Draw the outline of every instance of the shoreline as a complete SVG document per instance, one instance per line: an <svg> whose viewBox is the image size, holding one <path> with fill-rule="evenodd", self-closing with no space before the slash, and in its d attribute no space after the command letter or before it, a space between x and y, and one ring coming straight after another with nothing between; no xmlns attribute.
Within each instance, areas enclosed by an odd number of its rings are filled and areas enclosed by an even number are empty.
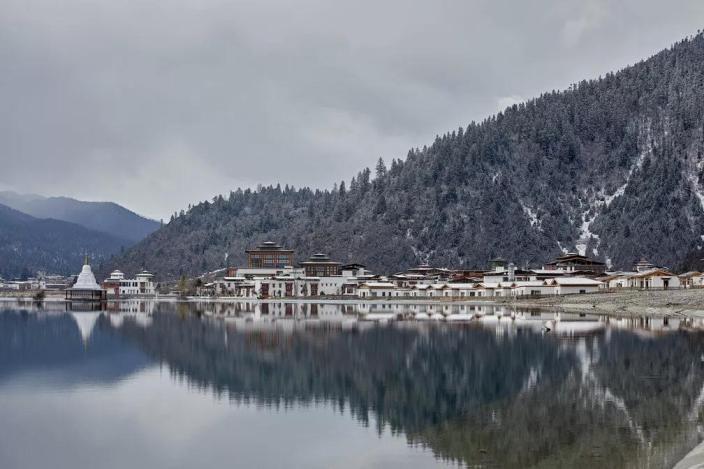
<svg viewBox="0 0 704 469"><path fill-rule="evenodd" d="M658 318L665 317L704 318L704 289L679 289L677 290L627 290L557 296L532 297L486 297L481 299L449 298L445 297L425 298L392 297L382 298L344 298L336 297L251 299L227 297L194 297L180 298L172 296L135 297L106 300L115 302L132 301L147 301L197 303L241 303L343 304L409 304L468 305L493 305L520 308L545 310L554 309L577 313L627 317L645 316ZM34 302L33 291L25 294L0 295L0 302ZM67 303L62 294L49 294L41 302L46 303Z"/></svg>
<svg viewBox="0 0 704 469"><path fill-rule="evenodd" d="M501 298L496 302L517 307L524 307L545 309L550 308L558 308L566 311L593 314L616 316L628 316L633 317L640 316L659 317L704 318L704 289L679 289L677 290L628 290L537 298Z"/></svg>

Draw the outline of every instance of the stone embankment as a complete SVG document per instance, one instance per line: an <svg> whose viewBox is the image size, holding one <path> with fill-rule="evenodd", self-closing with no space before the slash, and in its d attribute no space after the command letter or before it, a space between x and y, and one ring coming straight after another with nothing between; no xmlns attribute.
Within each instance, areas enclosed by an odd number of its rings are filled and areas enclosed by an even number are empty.
<svg viewBox="0 0 704 469"><path fill-rule="evenodd" d="M704 289L684 289L680 290L621 290L606 292L535 298L501 298L496 301L503 303L533 308L548 308L555 307L566 310L598 314L606 314L624 316L640 316L647 315L656 317L669 316L683 316L697 318L704 318Z"/></svg>

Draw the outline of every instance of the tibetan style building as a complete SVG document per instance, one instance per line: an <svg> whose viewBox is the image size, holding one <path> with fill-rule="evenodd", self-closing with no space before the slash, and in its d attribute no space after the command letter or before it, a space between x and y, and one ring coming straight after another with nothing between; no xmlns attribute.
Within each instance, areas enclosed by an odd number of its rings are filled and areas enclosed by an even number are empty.
<svg viewBox="0 0 704 469"><path fill-rule="evenodd" d="M328 255L321 253L313 254L308 260L300 263L300 266L304 268L305 275L311 277L326 277L339 276L341 272L341 263L331 260Z"/></svg>
<svg viewBox="0 0 704 469"><path fill-rule="evenodd" d="M71 287L65 290L65 299L71 301L105 301L108 293L97 283L94 275L86 257L86 259L81 272L78 276L76 283Z"/></svg>
<svg viewBox="0 0 704 469"><path fill-rule="evenodd" d="M558 257L549 263L545 265L544 269L568 272L589 272L595 274L603 274L606 270L606 263L601 262L576 253L567 253Z"/></svg>
<svg viewBox="0 0 704 469"><path fill-rule="evenodd" d="M246 250L249 268L282 269L287 266L293 266L294 250L286 249L271 241L267 241L253 249Z"/></svg>

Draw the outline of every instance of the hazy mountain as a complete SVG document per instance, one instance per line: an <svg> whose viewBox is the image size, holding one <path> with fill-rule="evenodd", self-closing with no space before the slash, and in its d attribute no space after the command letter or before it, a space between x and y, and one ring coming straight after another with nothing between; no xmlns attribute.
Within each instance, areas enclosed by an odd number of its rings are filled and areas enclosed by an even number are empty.
<svg viewBox="0 0 704 469"><path fill-rule="evenodd" d="M83 263L84 254L88 253L94 265L98 266L112 255L119 252L125 247L130 244L129 240L122 239L75 224L53 219L38 219L0 204L0 276L11 278L18 276L33 275L40 270L55 273L65 274L78 273Z"/></svg>
<svg viewBox="0 0 704 469"><path fill-rule="evenodd" d="M200 272L225 265L244 261L244 249L268 238L296 249L299 260L315 252L328 252L340 261L359 261L378 271L394 271L420 262L459 267L484 266L489 258L500 255L521 264L537 265L562 251L576 249L612 263L615 267L626 268L643 255L654 263L673 267L702 248L704 232L704 37L700 34L623 70L573 85L566 91L552 91L484 120L438 137L430 146L411 150L405 160L393 160L388 167L380 161L373 176L368 168L330 191L273 187L236 191L187 210L117 260L119 267L133 271L144 265L166 276Z"/></svg>
<svg viewBox="0 0 704 469"><path fill-rule="evenodd" d="M31 194L22 194L7 192L0 192L0 203L35 217L40 218L51 218L78 224L90 229L110 234L116 237L136 242L144 238L159 228L159 223L141 216L117 204L110 202L87 202L65 197L47 197Z"/></svg>

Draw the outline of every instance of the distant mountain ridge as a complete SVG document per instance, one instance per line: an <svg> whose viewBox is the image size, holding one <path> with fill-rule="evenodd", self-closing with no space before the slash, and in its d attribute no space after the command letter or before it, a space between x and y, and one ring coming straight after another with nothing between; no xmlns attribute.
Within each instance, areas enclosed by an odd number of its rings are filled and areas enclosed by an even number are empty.
<svg viewBox="0 0 704 469"><path fill-rule="evenodd" d="M483 267L491 257L502 256L521 265L536 266L567 250L576 250L607 262L615 268L628 269L643 255L656 264L677 268L687 259L701 259L704 235L704 36L700 33L628 68L514 105L490 118L437 137L430 146L409 151L406 160L394 159L389 167L380 161L374 174L368 169L326 191L275 186L235 191L194 206L121 256L111 264L132 272L143 266L166 277L202 272L244 261L244 249L270 238L296 250L298 261L315 252L326 252L342 262L358 261L379 272L393 272L421 262L460 268Z"/></svg>
<svg viewBox="0 0 704 469"><path fill-rule="evenodd" d="M38 270L65 275L79 272L85 254L89 255L93 264L97 266L105 262L113 255L130 245L131 241L89 229L73 223L51 219L39 219L0 204L0 276L9 279L22 276L35 275Z"/></svg>
<svg viewBox="0 0 704 469"><path fill-rule="evenodd" d="M9 207L37 218L50 218L73 223L120 238L135 242L140 241L159 228L159 223L141 216L117 204L110 202L88 202L66 197L46 197L33 194L20 194L15 192L5 191L0 193L0 203Z"/></svg>

